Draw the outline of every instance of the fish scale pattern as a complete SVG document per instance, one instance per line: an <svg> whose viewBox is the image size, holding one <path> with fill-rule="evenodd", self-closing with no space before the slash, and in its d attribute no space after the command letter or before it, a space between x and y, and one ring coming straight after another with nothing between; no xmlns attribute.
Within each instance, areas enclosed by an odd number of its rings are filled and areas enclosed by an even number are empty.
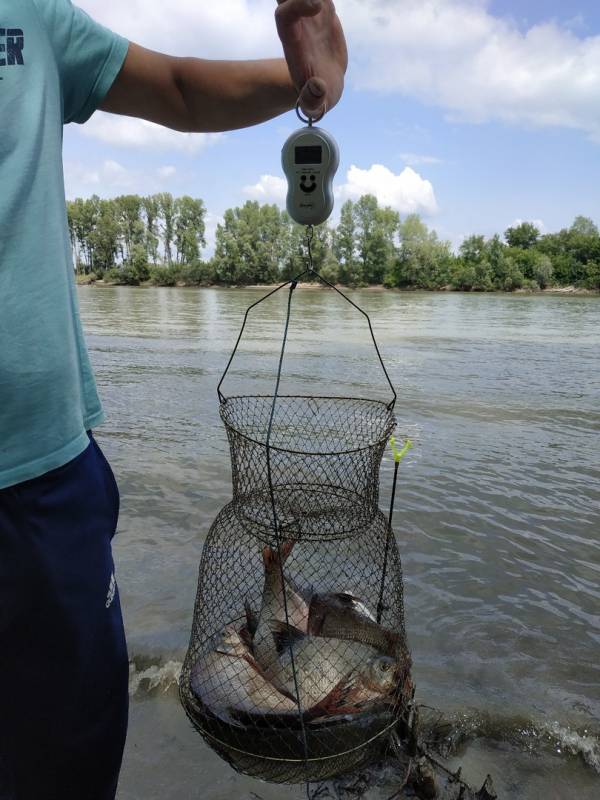
<svg viewBox="0 0 600 800"><path fill-rule="evenodd" d="M180 697L189 719L213 749L240 772L269 781L287 783L324 780L368 763L387 746L388 734L404 714L413 692L410 674L411 662L405 636L401 561L395 537L379 507L379 473L383 452L396 424L392 410L383 403L366 399L319 397L276 397L247 396L222 399L221 410L231 449L233 501L220 512L207 537L201 561L191 637L180 681Z"/></svg>

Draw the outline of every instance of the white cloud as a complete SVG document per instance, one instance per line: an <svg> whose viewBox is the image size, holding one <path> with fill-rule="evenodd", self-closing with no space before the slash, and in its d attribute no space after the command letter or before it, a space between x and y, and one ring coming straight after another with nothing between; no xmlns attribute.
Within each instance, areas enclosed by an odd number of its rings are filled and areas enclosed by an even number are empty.
<svg viewBox="0 0 600 800"><path fill-rule="evenodd" d="M171 130L148 121L139 119L98 112L81 128L84 134L108 144L119 147L166 151L178 151L190 154L195 154L219 141L224 135L217 133L183 133Z"/></svg>
<svg viewBox="0 0 600 800"><path fill-rule="evenodd" d="M381 205L390 206L402 213L419 213L432 214L437 211L437 205L432 184L410 168L405 169L397 176L385 166L376 164L366 171L353 165L348 171L345 183L337 187L335 192L336 198L340 203L348 199L355 200L366 194L374 194ZM284 206L287 190L287 183L284 178L268 175L262 175L256 184L243 187L243 193L252 199L262 202L274 202Z"/></svg>
<svg viewBox="0 0 600 800"><path fill-rule="evenodd" d="M84 163L67 158L64 164L66 197L70 199L78 197L88 197L94 194L106 198L129 193L146 195L162 191L171 188L165 186L165 181L171 181L177 174L176 169L170 165L151 170L146 170L125 166L113 160L105 160L96 164Z"/></svg>
<svg viewBox="0 0 600 800"><path fill-rule="evenodd" d="M354 44L355 82L363 88L405 94L449 110L455 119L479 122L496 119L526 125L561 126L583 130L600 142L600 36L578 37L566 26L553 22L536 25L522 33L511 20L495 16L487 9L487 3L469 0L341 0L349 35Z"/></svg>
<svg viewBox="0 0 600 800"><path fill-rule="evenodd" d="M265 174L261 176L259 181L255 184L246 186L243 189L244 194L254 200L258 200L262 202L272 202L284 204L287 193L287 184L286 180L280 177Z"/></svg>
<svg viewBox="0 0 600 800"><path fill-rule="evenodd" d="M438 165L443 163L443 160L437 157L412 153L402 153L400 155L403 161L410 166L416 166L424 164L427 165Z"/></svg>
<svg viewBox="0 0 600 800"><path fill-rule="evenodd" d="M137 177L134 172L127 169L117 162L112 160L106 160L96 167L92 167L79 162L65 161L64 168L65 178L66 196L70 199L81 196L86 197L95 194L102 196L112 196L134 190L137 184Z"/></svg>
<svg viewBox="0 0 600 800"><path fill-rule="evenodd" d="M220 2L199 2L195 0L141 0L78 0L77 4L99 21L119 33L144 46L174 55L196 56L207 58L249 58L281 55L282 49L275 30L274 18L275 0L224 0Z"/></svg>
<svg viewBox="0 0 600 800"><path fill-rule="evenodd" d="M382 206L390 206L401 213L417 213L434 214L437 210L437 203L431 182L424 179L410 167L406 167L398 176L383 165L374 164L367 171L352 165L347 174L347 182L338 188L336 194L341 201L349 199L356 200L366 194L373 194Z"/></svg>

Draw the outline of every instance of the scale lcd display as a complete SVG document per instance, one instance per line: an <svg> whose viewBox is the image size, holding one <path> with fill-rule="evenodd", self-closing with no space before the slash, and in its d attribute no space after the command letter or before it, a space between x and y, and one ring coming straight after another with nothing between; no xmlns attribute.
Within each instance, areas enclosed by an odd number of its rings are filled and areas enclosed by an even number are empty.
<svg viewBox="0 0 600 800"><path fill-rule="evenodd" d="M322 147L317 145L315 146L299 146L295 148L295 162L297 165L318 164L322 164Z"/></svg>

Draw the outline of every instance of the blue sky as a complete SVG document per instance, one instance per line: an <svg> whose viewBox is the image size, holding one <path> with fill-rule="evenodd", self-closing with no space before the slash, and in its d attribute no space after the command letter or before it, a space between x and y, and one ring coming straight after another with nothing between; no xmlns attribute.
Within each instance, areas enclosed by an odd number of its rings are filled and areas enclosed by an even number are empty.
<svg viewBox="0 0 600 800"><path fill-rule="evenodd" d="M323 123L338 140L342 156L337 182L338 205L368 189L404 214L415 210L456 247L466 234L501 232L517 220L536 220L546 232L566 226L580 213L600 221L600 4L585 0L567 4L553 0L339 0L337 5L348 34L351 62L345 96ZM169 191L203 198L209 210L210 237L224 210L252 198L283 204L279 156L283 140L298 124L292 113L257 128L214 137L180 135L134 121L97 113L86 126L67 126L64 154L67 197ZM197 0L170 0L168 21L161 26L163 3L156 0L80 0L79 4L100 21L141 44L180 55L239 58L277 55L280 49L273 29L271 0L222 0L211 8Z"/></svg>

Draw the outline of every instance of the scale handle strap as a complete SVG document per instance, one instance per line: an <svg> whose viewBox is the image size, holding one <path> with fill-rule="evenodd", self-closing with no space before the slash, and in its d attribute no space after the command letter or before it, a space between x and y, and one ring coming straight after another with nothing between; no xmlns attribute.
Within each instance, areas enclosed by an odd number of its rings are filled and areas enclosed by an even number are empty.
<svg viewBox="0 0 600 800"><path fill-rule="evenodd" d="M289 286L294 290L301 279L308 276L315 277L324 285L335 291L339 295L366 319L376 353L388 385L392 394L392 398L388 404L388 409L393 410L397 400L397 395L383 360L375 335L369 315L343 292L318 273L312 269L307 269L296 277L282 284L248 307L245 313L243 323L235 345L219 383L217 389L218 396L221 403L225 402L227 398L221 389L223 385L239 347L251 312L262 303L283 289Z"/></svg>

